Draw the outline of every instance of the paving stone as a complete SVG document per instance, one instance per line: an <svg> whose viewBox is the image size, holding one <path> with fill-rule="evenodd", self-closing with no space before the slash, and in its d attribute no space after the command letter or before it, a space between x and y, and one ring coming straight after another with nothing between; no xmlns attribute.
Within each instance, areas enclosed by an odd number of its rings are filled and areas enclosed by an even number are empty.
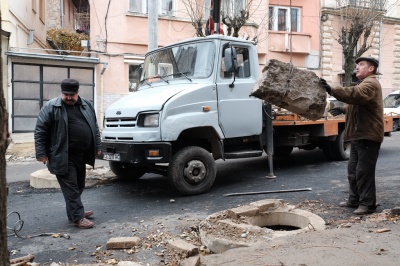
<svg viewBox="0 0 400 266"><path fill-rule="evenodd" d="M140 241L140 238L136 237L118 237L114 238L110 238L108 242L107 240L106 247L108 249L126 249L131 248L138 245Z"/></svg>
<svg viewBox="0 0 400 266"><path fill-rule="evenodd" d="M396 207L392 209L391 210L391 215L394 215L392 216L396 215L400 215L400 207Z"/></svg>
<svg viewBox="0 0 400 266"><path fill-rule="evenodd" d="M197 256L190 257L181 261L179 265L182 266L199 266L200 264L200 256L197 255Z"/></svg>
<svg viewBox="0 0 400 266"><path fill-rule="evenodd" d="M266 200L262 200L255 202L250 203L250 205L255 207L258 208L259 211L262 212L279 207L283 205L283 200L279 199L264 199Z"/></svg>
<svg viewBox="0 0 400 266"><path fill-rule="evenodd" d="M173 239L167 243L169 248L178 252L186 257L189 257L198 254L198 247L190 243L178 238L174 239Z"/></svg>
<svg viewBox="0 0 400 266"><path fill-rule="evenodd" d="M121 261L119 262L118 262L117 266L142 266L144 265L135 262L129 261Z"/></svg>
<svg viewBox="0 0 400 266"><path fill-rule="evenodd" d="M241 216L253 216L258 214L259 213L259 209L255 206L246 205L244 206L240 206L236 208L228 209L227 212L228 216L232 218L238 217Z"/></svg>

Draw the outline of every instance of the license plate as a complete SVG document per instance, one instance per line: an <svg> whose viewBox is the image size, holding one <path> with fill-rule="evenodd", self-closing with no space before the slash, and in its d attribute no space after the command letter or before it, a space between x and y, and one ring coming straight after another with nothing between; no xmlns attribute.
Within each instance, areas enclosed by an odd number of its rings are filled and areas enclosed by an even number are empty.
<svg viewBox="0 0 400 266"><path fill-rule="evenodd" d="M104 160L119 161L121 160L120 155L120 153L113 153L103 152L103 158Z"/></svg>

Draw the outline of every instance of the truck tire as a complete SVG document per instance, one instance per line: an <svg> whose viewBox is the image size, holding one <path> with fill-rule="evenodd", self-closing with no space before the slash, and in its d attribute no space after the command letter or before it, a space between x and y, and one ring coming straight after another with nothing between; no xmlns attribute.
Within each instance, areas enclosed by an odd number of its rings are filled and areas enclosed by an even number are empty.
<svg viewBox="0 0 400 266"><path fill-rule="evenodd" d="M168 178L172 187L180 193L184 195L193 195L205 193L209 190L215 181L217 169L213 156L206 150L200 147L194 146L189 146L178 151L173 157L168 169Z"/></svg>
<svg viewBox="0 0 400 266"><path fill-rule="evenodd" d="M293 147L291 146L281 146L279 147L274 147L274 155L277 156L281 157L285 157L289 156L292 152L293 151Z"/></svg>
<svg viewBox="0 0 400 266"><path fill-rule="evenodd" d="M399 121L400 120L396 119L394 120L393 121L393 131L397 131L399 128Z"/></svg>
<svg viewBox="0 0 400 266"><path fill-rule="evenodd" d="M337 161L341 161L348 160L350 156L350 152L351 144L349 143L345 143L344 140L344 130L340 130L337 137L335 141L330 143L330 147L331 159Z"/></svg>
<svg viewBox="0 0 400 266"><path fill-rule="evenodd" d="M331 142L329 141L325 141L321 147L323 152L323 153L328 160L333 160L333 158L331 146Z"/></svg>
<svg viewBox="0 0 400 266"><path fill-rule="evenodd" d="M144 175L145 174L145 170L137 167L132 164L119 162L114 161L110 161L109 164L111 171L120 179L128 180L130 179L134 179L134 180L138 179Z"/></svg>

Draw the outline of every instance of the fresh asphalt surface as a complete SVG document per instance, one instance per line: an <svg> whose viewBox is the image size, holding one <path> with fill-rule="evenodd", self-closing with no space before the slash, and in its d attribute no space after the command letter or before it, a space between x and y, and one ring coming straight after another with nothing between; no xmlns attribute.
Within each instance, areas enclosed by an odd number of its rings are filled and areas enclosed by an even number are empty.
<svg viewBox="0 0 400 266"><path fill-rule="evenodd" d="M70 224L66 218L64 202L61 192L56 189L32 189L27 181L9 183L8 212L18 212L24 222L23 228L18 234L23 237L43 233L69 233L72 239L56 238L44 236L27 239L10 236L8 240L8 246L13 258L31 254L35 255L35 262L93 263L99 251L105 251L105 243L112 237L137 235L142 238L161 231L177 236L181 233L183 228L189 225L195 225L212 213L267 198L281 198L294 205L310 200L336 206L338 202L346 199L347 193L346 161L334 162L328 161L320 150L307 151L295 150L289 158L274 158L274 173L277 179L267 179L268 169L267 157L222 161L218 161L218 170L216 182L208 194L186 197L180 196L173 191L165 177L149 173L135 182L118 182L84 190L83 199L86 208L95 210L95 228L88 230L81 230ZM385 138L382 145L377 167L377 200L380 205L377 211L400 206L400 174L399 170L400 130ZM131 255L116 249L106 258L127 259L156 265L160 263L160 257L155 256L154 252L162 249L155 247ZM7 167L7 175L21 175L28 181L32 169L30 164L12 164ZM285 190L312 187L312 191L250 195L229 197L223 195L229 193ZM350 210L338 209L318 214L324 219L345 219L351 216ZM17 219L15 214L8 216L8 226L12 227Z"/></svg>

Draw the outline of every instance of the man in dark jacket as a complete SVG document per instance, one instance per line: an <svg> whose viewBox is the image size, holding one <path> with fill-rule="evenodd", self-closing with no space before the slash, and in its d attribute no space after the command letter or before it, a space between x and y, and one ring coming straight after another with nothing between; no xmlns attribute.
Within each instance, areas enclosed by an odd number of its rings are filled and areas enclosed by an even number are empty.
<svg viewBox="0 0 400 266"><path fill-rule="evenodd" d="M327 91L330 95L334 96L337 100L347 103L345 107L334 108L331 112L334 116L342 113L346 113L346 125L344 141L351 142L350 158L348 164L348 177L350 190L348 201L338 204L342 207L358 208L352 213L357 214L375 213L376 206L375 170L381 144L384 137L384 125L382 91L381 86L376 76L379 63L377 59L370 57L361 57L356 59L356 76L359 80L356 86L330 88L324 79L320 79L320 83Z"/></svg>
<svg viewBox="0 0 400 266"><path fill-rule="evenodd" d="M96 156L101 155L101 145L100 134L93 105L89 101L82 98L78 95L79 89L79 81L72 79L64 79L61 83L61 96L51 100L40 110L34 134L36 155L37 160L47 164L49 171L56 176L61 188L66 204L67 217L80 228L92 228L94 223L87 219L93 215L93 211L84 211L84 207L81 200L81 195L85 187L86 168L86 164L94 166Z"/></svg>

